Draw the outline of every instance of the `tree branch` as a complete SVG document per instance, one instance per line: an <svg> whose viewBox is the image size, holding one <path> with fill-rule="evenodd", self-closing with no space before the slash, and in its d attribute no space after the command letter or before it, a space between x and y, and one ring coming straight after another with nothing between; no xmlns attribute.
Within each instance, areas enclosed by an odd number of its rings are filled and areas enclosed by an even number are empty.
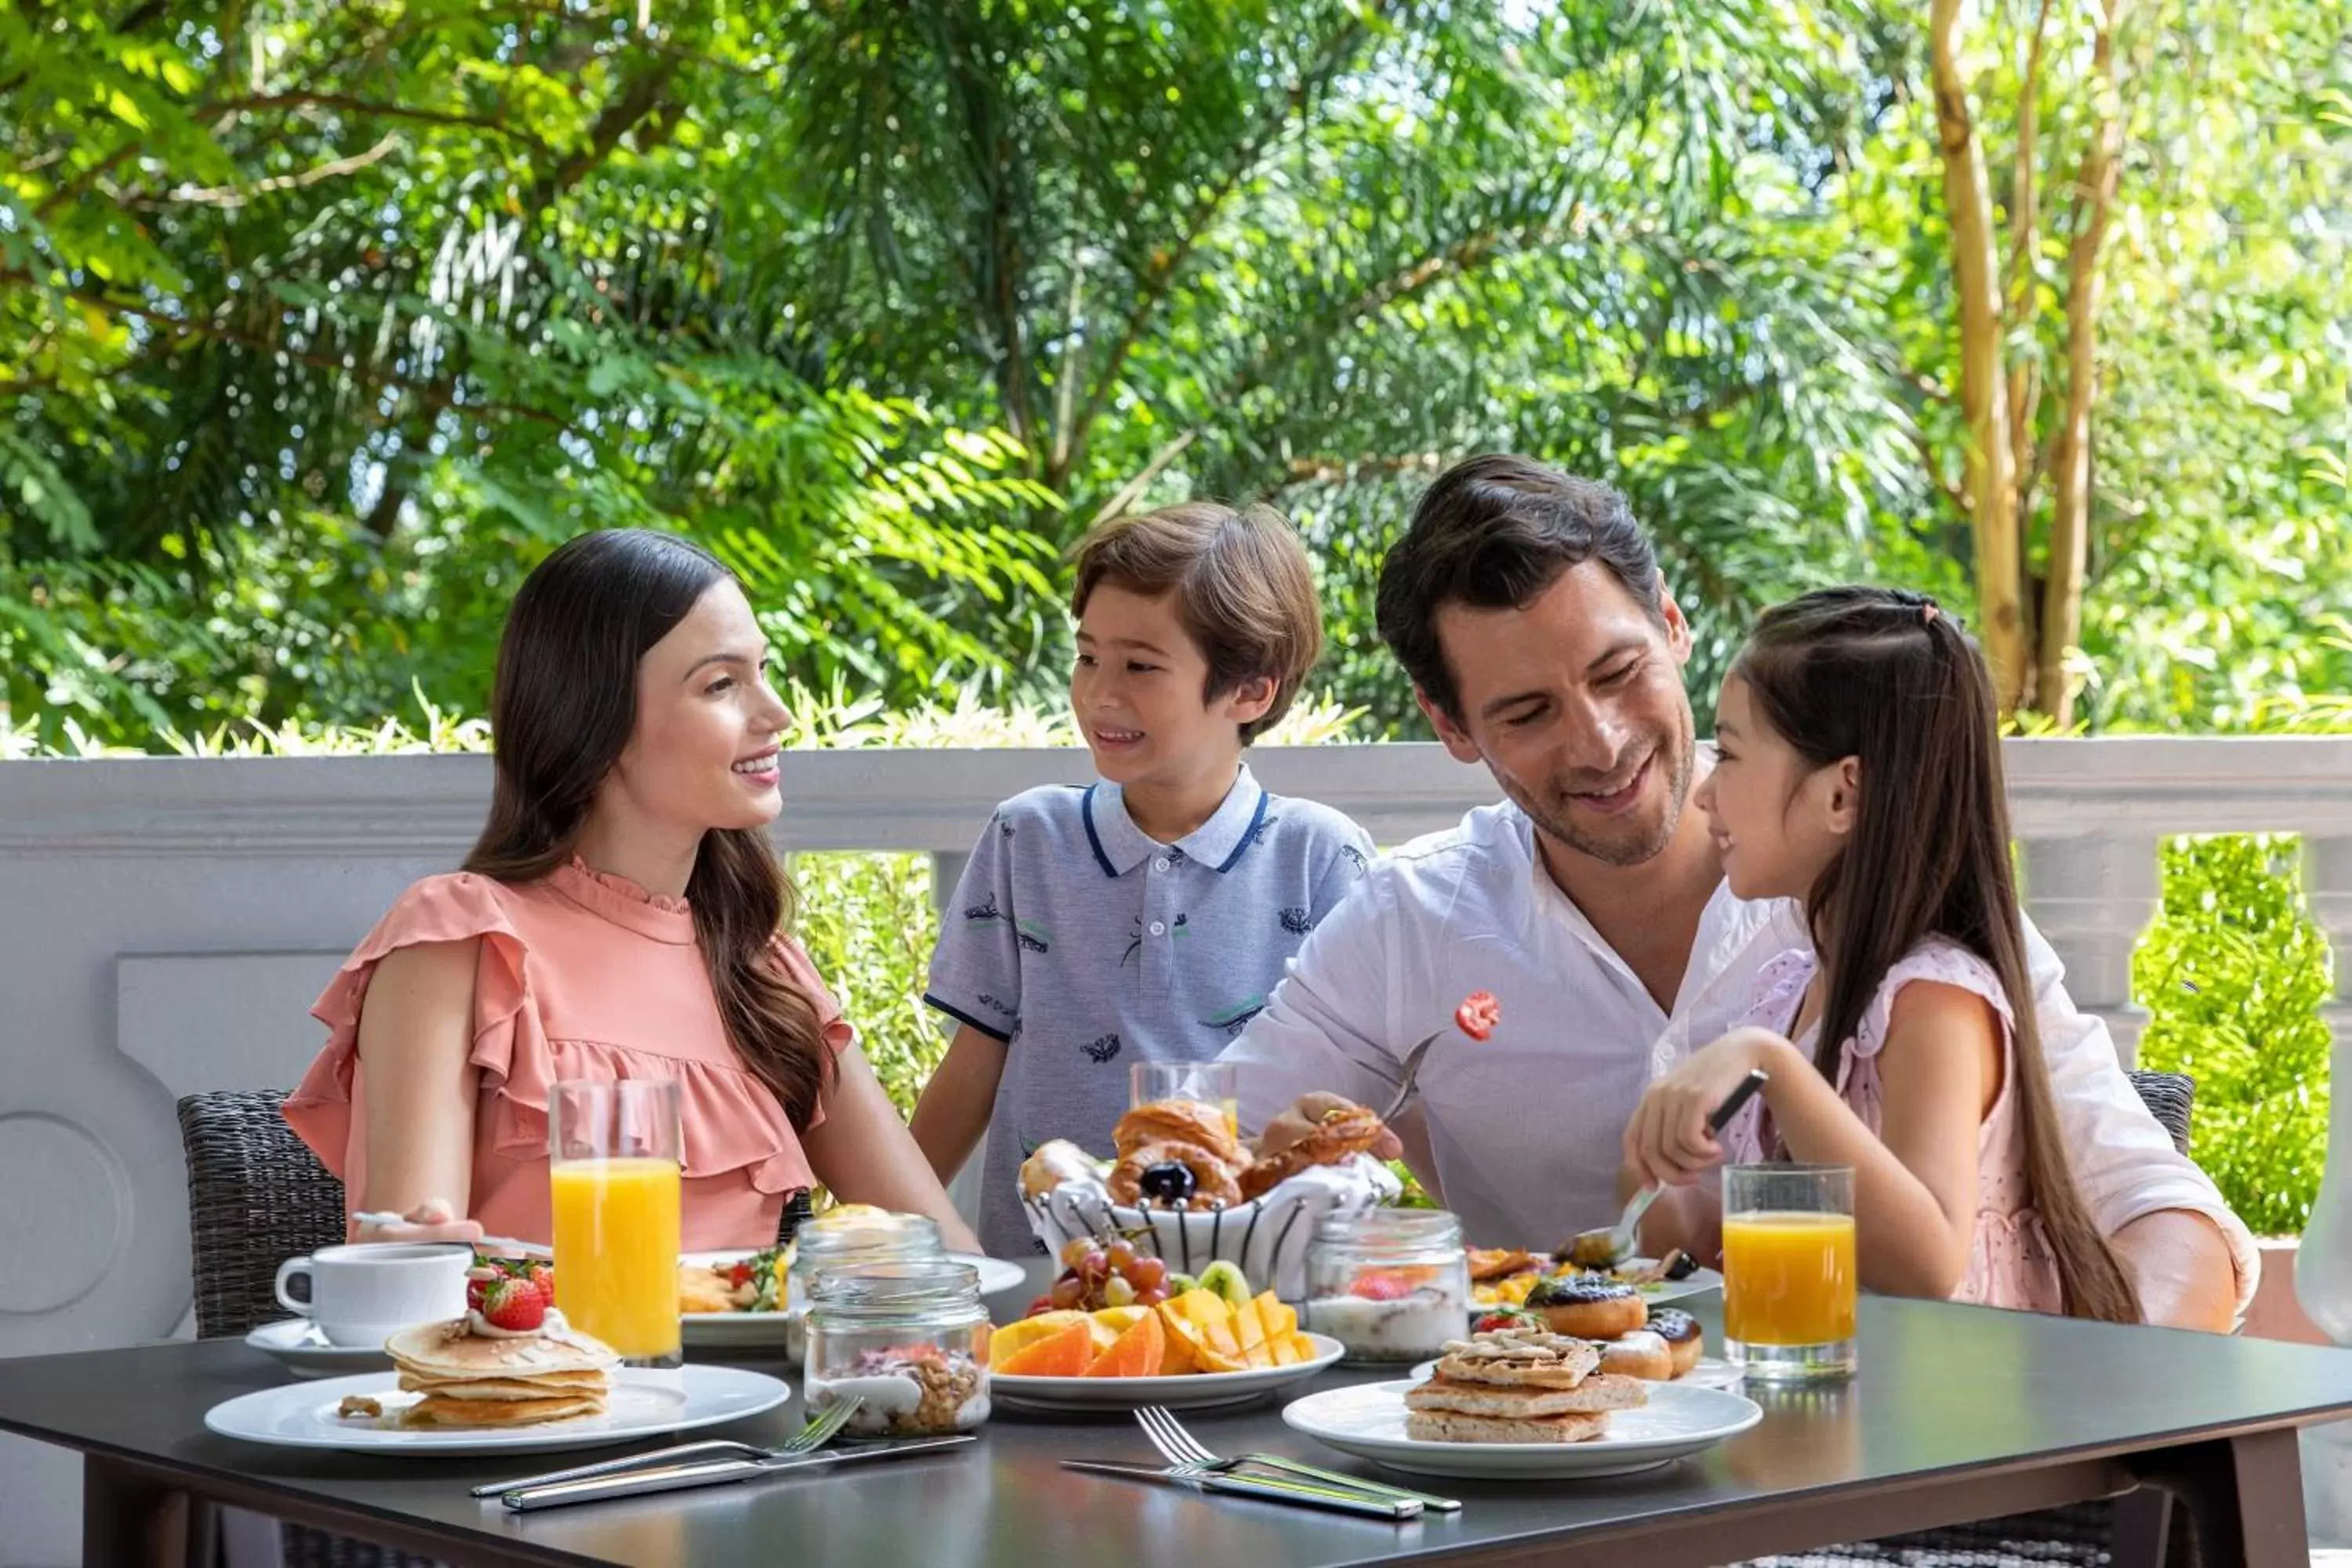
<svg viewBox="0 0 2352 1568"><path fill-rule="evenodd" d="M2032 261L2038 249L2036 141L2038 127L2038 85L2043 58L2050 0L2039 0L2021 93L2012 195L2005 320L2011 332L2032 318L2034 294ZM2010 369L2008 395L2011 473L2025 476L2032 471L2033 432L2042 384L2039 364L2022 355ZM2030 516L2031 484L2021 484L2017 510L2020 517Z"/></svg>
<svg viewBox="0 0 2352 1568"><path fill-rule="evenodd" d="M2068 260L2066 398L2064 414L2053 440L2053 504L2049 546L2049 579L2039 664L2040 706L2063 726L2072 721L2073 694L2064 656L2079 639L2082 601L2087 572L2092 412L2096 392L2096 328L2102 293L2101 258L2109 215L2119 183L2123 131L2113 39L2126 0L2104 0L2104 16L2094 44L2093 85L2098 113L2095 134L2084 156L2077 192L2086 209L2073 236Z"/></svg>
<svg viewBox="0 0 2352 1568"><path fill-rule="evenodd" d="M537 137L494 118L415 108L331 93L294 92L236 98L200 106L197 111L225 118L250 113L293 110L309 107L324 108L357 115L399 120L449 128L471 129L518 141L544 153L552 151Z"/></svg>
<svg viewBox="0 0 2352 1568"><path fill-rule="evenodd" d="M2016 707L2032 669L2022 605L2021 543L2016 523L2003 367L2003 321L1984 161L1961 65L1960 25L1964 0L1930 0L1930 55L1938 146L1955 287L1959 301L1961 353L1960 394L1969 432L1965 466L1982 638L2004 714Z"/></svg>
<svg viewBox="0 0 2352 1568"><path fill-rule="evenodd" d="M234 208L255 196L279 190L306 187L333 178L356 172L382 160L401 143L398 132L389 132L366 152L323 163L296 174L266 177L247 186L177 187L160 200Z"/></svg>

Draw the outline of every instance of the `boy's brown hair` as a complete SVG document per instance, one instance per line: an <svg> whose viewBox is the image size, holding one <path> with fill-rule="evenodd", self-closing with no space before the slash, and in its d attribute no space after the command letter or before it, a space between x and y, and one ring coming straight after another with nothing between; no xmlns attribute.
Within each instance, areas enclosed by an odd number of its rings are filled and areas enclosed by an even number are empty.
<svg viewBox="0 0 2352 1568"><path fill-rule="evenodd" d="M1173 591L1179 620L1210 666L1202 700L1214 700L1261 676L1275 682L1275 700L1263 716L1240 727L1244 746L1281 721L1321 650L1321 618L1309 562L1298 536L1283 514L1266 506L1235 509L1213 502L1190 502L1112 520L1090 531L1076 548L1076 579L1072 599L1072 615L1081 616L1096 587L1107 583L1149 597Z"/></svg>

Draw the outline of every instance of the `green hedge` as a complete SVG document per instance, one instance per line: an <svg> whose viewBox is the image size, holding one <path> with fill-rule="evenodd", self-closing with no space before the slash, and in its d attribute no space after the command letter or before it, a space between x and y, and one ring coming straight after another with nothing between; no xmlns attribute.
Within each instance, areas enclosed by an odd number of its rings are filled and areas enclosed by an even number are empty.
<svg viewBox="0 0 2352 1568"><path fill-rule="evenodd" d="M2329 1029L2320 1012L2331 991L2327 941L2305 911L2297 838L2228 836L2172 840L2163 847L2161 910L2134 958L2134 992L2152 1016L2140 1049L2144 1065L2189 1073L2198 1082L2191 1151L2237 1212L2260 1235L2295 1235L2307 1222L2324 1166L2329 1102Z"/></svg>

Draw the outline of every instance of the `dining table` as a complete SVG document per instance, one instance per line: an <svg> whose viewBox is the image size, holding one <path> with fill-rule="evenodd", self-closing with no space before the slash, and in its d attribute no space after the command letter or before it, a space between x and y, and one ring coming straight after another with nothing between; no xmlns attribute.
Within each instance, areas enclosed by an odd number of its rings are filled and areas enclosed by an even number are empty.
<svg viewBox="0 0 2352 1568"><path fill-rule="evenodd" d="M2166 1531L2190 1521L2203 1562L2283 1568L2307 1564L2296 1429L2352 1413L2352 1351L2063 1319L1943 1303L1864 1297L1858 1320L1859 1373L1849 1381L1745 1391L1763 1407L1760 1423L1696 1456L1619 1478L1522 1481L1407 1477L1335 1452L1283 1424L1283 1404L1303 1392L1401 1373L1341 1367L1247 1407L1183 1413L1192 1435L1222 1455L1259 1449L1461 1499L1463 1509L1397 1524L1066 1471L1071 1458L1157 1461L1132 1418L996 1412L975 1444L929 1456L521 1514L468 1491L476 1484L635 1450L438 1459L257 1446L208 1432L205 1412L224 1400L288 1380L283 1365L236 1339L173 1342L0 1361L0 1428L83 1455L83 1563L110 1568L202 1559L191 1525L217 1505L245 1509L457 1564L767 1568L775 1564L886 1563L903 1568L1198 1568L1213 1563L1312 1568L1399 1561L1488 1563L1622 1562L1647 1568L1732 1562L2099 1499L2118 1498L2117 1564L2159 1562ZM801 1426L799 1397L762 1415L695 1435L778 1444ZM1717 1299L1688 1300L1712 1347L1720 1343ZM792 1368L730 1351L719 1359L799 1382Z"/></svg>

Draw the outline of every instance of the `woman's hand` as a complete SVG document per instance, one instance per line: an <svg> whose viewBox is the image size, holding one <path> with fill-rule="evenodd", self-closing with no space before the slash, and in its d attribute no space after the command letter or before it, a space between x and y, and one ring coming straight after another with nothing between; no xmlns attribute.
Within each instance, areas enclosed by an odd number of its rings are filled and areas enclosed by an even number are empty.
<svg viewBox="0 0 2352 1568"><path fill-rule="evenodd" d="M364 1212L352 1215L349 1238L354 1242L479 1242L484 1235L482 1225L474 1219L459 1217L454 1205L443 1198L427 1199L402 1215L388 1218L381 1213Z"/></svg>
<svg viewBox="0 0 2352 1568"><path fill-rule="evenodd" d="M1739 1028L1696 1052L1649 1087L1622 1136L1625 1165L1639 1185L1685 1186L1723 1162L1723 1147L1706 1124L1711 1115L1753 1069L1775 1070L1778 1059L1793 1049L1782 1037L1757 1028Z"/></svg>

